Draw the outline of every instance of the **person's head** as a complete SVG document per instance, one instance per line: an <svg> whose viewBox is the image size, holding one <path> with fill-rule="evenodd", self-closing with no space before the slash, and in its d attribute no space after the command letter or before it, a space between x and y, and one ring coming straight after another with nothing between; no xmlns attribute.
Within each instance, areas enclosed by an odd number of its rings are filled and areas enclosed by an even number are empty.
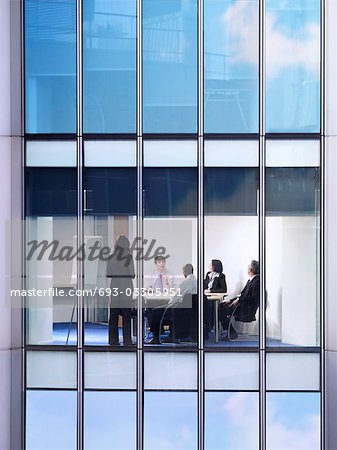
<svg viewBox="0 0 337 450"><path fill-rule="evenodd" d="M223 266L221 261L216 259L212 259L210 267L212 272L221 273L223 272Z"/></svg>
<svg viewBox="0 0 337 450"><path fill-rule="evenodd" d="M130 242L128 238L124 235L120 235L117 239L115 243L115 248L118 249L122 249L123 252L128 252L130 248Z"/></svg>
<svg viewBox="0 0 337 450"><path fill-rule="evenodd" d="M259 262L255 260L252 260L248 266L248 275L251 276L259 274Z"/></svg>
<svg viewBox="0 0 337 450"><path fill-rule="evenodd" d="M156 267L159 272L163 272L166 266L166 261L164 256L159 256L161 255L157 256L156 256L154 260Z"/></svg>
<svg viewBox="0 0 337 450"><path fill-rule="evenodd" d="M190 263L186 264L183 268L183 273L186 278L189 275L193 274L194 269L193 268L192 264L188 264Z"/></svg>

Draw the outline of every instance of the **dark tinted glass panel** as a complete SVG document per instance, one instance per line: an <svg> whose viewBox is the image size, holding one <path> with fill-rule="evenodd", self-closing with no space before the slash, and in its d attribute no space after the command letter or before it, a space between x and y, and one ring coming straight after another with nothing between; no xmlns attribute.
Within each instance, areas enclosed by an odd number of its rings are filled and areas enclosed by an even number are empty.
<svg viewBox="0 0 337 450"><path fill-rule="evenodd" d="M145 216L195 216L197 213L197 168L144 168L144 189L145 211Z"/></svg>
<svg viewBox="0 0 337 450"><path fill-rule="evenodd" d="M137 197L136 182L136 168L91 168L85 170L84 174L85 198L85 213L89 215L119 215L119 216L136 214L136 201Z"/></svg>
<svg viewBox="0 0 337 450"><path fill-rule="evenodd" d="M258 126L258 0L205 0L204 30L205 36L204 42L205 48L204 71L205 83L204 87L205 119L205 133L256 133Z"/></svg>
<svg viewBox="0 0 337 450"><path fill-rule="evenodd" d="M320 173L318 168L309 167L298 167L294 168L266 168L266 212L270 215L312 215L319 210L319 199Z"/></svg>
<svg viewBox="0 0 337 450"><path fill-rule="evenodd" d="M257 215L257 209L258 175L258 168L206 168L204 172L205 188L205 214L210 215Z"/></svg>
<svg viewBox="0 0 337 450"><path fill-rule="evenodd" d="M84 67L84 131L88 133L135 133L136 120L136 0L113 0L109 1L95 0L86 0L83 5L84 25L84 53L83 57Z"/></svg>
<svg viewBox="0 0 337 450"><path fill-rule="evenodd" d="M75 168L26 168L26 214L28 217L35 216L71 216L77 214L77 173Z"/></svg>
<svg viewBox="0 0 337 450"><path fill-rule="evenodd" d="M76 0L25 0L25 51L26 111L26 132L31 133L76 133Z"/></svg>
<svg viewBox="0 0 337 450"><path fill-rule="evenodd" d="M183 2L178 0L143 0L143 130L147 133L193 133L197 131L197 0L187 0Z"/></svg>

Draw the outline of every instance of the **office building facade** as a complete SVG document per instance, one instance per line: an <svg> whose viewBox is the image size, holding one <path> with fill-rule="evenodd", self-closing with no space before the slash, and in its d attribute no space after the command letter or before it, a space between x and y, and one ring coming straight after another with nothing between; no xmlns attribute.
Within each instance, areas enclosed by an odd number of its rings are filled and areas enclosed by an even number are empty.
<svg viewBox="0 0 337 450"><path fill-rule="evenodd" d="M0 269L2 274L1 331L2 403L0 449L175 449L328 449L337 449L336 417L336 251L337 134L335 29L337 5L333 0L5 0L1 2L2 53L0 122L3 248ZM258 305L248 317L228 311L235 334L224 318L225 302L234 298L259 275ZM104 257L112 254L120 235L128 238L133 268L121 273ZM171 303L190 275L195 276L196 286L184 292L189 303ZM206 274L216 266L220 260L227 285L212 293L220 268L213 279Z"/></svg>

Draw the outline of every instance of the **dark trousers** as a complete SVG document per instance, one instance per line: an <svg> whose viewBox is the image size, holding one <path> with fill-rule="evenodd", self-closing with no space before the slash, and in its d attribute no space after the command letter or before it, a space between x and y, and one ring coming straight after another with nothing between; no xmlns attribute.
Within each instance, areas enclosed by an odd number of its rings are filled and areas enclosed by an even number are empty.
<svg viewBox="0 0 337 450"><path fill-rule="evenodd" d="M204 296L204 303L203 307L204 315L204 332L207 336L209 332L213 329L215 323L214 310L214 302L209 300L208 300L206 296Z"/></svg>
<svg viewBox="0 0 337 450"><path fill-rule="evenodd" d="M110 308L109 327L109 345L119 345L118 324L119 316L122 316L123 320L123 339L124 345L132 345L131 334L131 308Z"/></svg>
<svg viewBox="0 0 337 450"><path fill-rule="evenodd" d="M221 323L224 330L224 331L228 330L231 314L233 313L234 307L231 303L221 303L219 307L219 319ZM235 331L233 326L231 326L231 328L230 332L231 332Z"/></svg>

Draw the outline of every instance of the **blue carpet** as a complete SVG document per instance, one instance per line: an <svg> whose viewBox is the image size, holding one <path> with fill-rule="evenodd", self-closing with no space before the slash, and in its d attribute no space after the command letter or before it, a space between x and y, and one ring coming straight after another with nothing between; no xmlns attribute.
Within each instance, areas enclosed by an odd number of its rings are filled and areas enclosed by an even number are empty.
<svg viewBox="0 0 337 450"><path fill-rule="evenodd" d="M108 345L108 326L104 324L89 323L85 323L84 330L85 328L85 345ZM223 341L215 342L215 334L212 332L209 339L205 343L207 347L213 348L224 347L257 347L258 343L256 340L240 342L241 341ZM66 341L69 327L69 324L65 323L55 323L53 327L53 345L66 345ZM71 327L68 343L68 345L76 345L77 341L77 324L73 323ZM282 343L278 340L274 339L267 339L267 347L292 347L292 345ZM122 329L119 327L119 340L121 344L123 342L122 333ZM167 332L162 334L162 338L164 339L170 334ZM151 339L152 335L153 334L149 333L145 342ZM194 344L190 342L185 344L190 347Z"/></svg>

